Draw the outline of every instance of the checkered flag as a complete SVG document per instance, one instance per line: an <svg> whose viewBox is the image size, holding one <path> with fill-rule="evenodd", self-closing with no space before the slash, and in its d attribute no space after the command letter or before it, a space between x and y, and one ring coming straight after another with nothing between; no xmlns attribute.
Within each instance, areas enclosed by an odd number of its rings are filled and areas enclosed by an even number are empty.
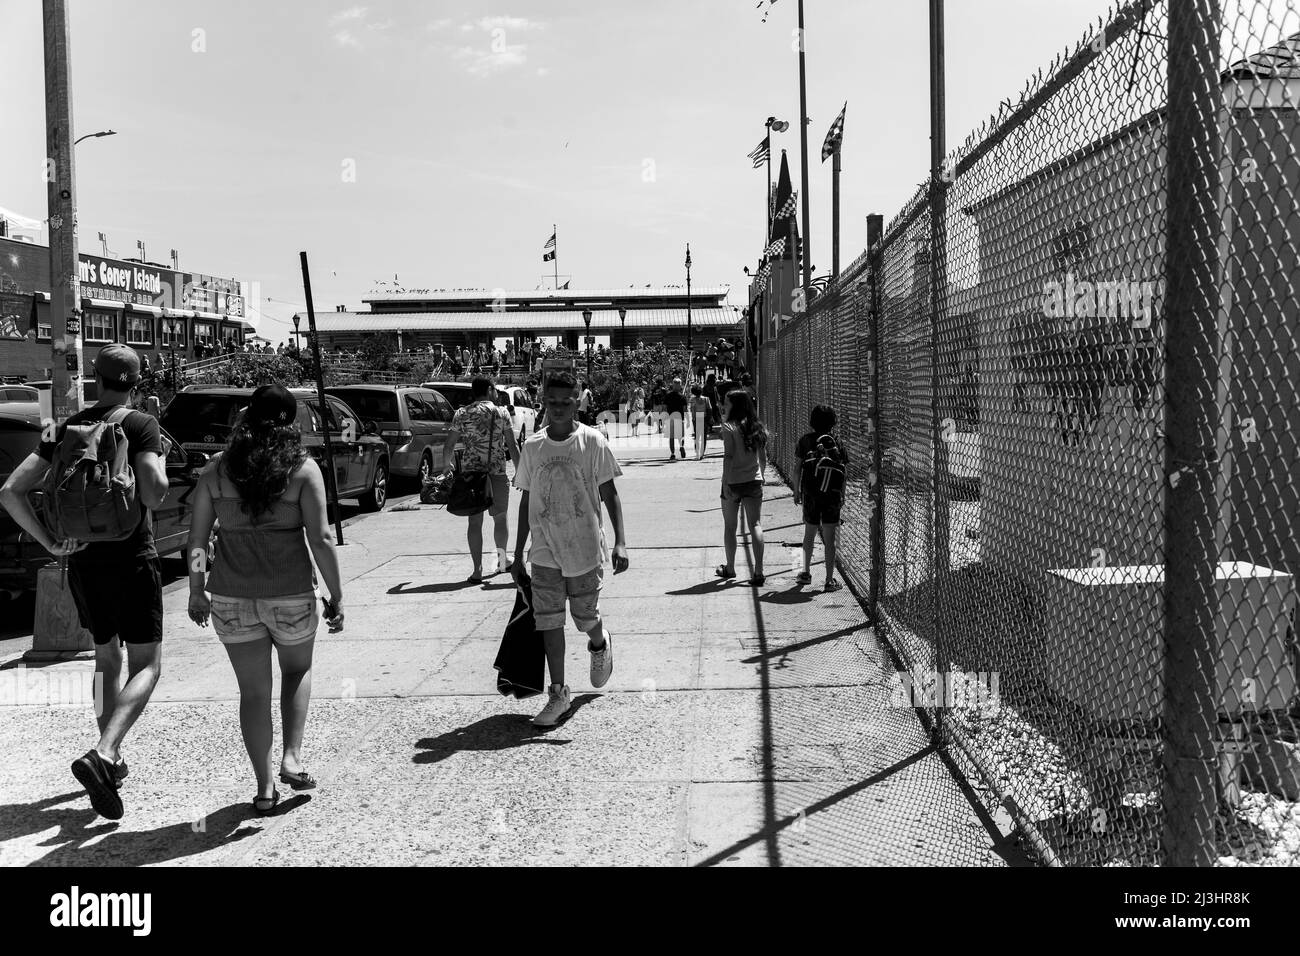
<svg viewBox="0 0 1300 956"><path fill-rule="evenodd" d="M792 191L791 195L778 211L774 215L774 219L781 219L793 216L797 208L798 191Z"/></svg>
<svg viewBox="0 0 1300 956"><path fill-rule="evenodd" d="M784 253L786 242L785 238L780 238L771 243L764 251L764 258L775 258L780 257Z"/></svg>
<svg viewBox="0 0 1300 956"><path fill-rule="evenodd" d="M822 162L839 150L842 142L845 117L847 106L847 101L828 132L822 148Z"/></svg>

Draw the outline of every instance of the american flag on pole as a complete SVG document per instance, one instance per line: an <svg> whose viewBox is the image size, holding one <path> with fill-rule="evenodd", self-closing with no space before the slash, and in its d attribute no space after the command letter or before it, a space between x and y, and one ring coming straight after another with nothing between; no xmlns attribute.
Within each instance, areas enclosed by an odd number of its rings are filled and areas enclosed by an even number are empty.
<svg viewBox="0 0 1300 956"><path fill-rule="evenodd" d="M822 162L839 150L842 141L845 116L847 105L847 101L829 130L822 148Z"/></svg>
<svg viewBox="0 0 1300 956"><path fill-rule="evenodd" d="M764 251L764 258L773 258L780 257L784 253L786 242L785 238L780 238L771 243Z"/></svg>
<svg viewBox="0 0 1300 956"><path fill-rule="evenodd" d="M544 246L543 262L555 259L556 239L556 235L554 232Z"/></svg>
<svg viewBox="0 0 1300 956"><path fill-rule="evenodd" d="M774 218L779 219L786 218L794 215L797 208L798 191L793 191L787 200L775 214Z"/></svg>
<svg viewBox="0 0 1300 956"><path fill-rule="evenodd" d="M765 137L760 143L748 156L753 162L753 167L758 168L768 161L770 154L769 138Z"/></svg>

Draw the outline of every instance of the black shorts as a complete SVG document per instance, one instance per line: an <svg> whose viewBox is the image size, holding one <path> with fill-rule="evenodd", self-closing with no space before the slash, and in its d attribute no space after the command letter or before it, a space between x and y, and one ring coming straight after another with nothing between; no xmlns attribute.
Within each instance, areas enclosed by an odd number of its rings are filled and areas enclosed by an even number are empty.
<svg viewBox="0 0 1300 956"><path fill-rule="evenodd" d="M842 499L839 495L829 499L820 499L815 495L806 495L803 500L802 506L804 523L810 525L836 525L840 523L840 514L842 503Z"/></svg>
<svg viewBox="0 0 1300 956"><path fill-rule="evenodd" d="M156 557L131 559L117 563L81 562L69 561L68 578L82 627L90 631L96 644L107 644L116 636L125 644L161 643L163 612L160 559Z"/></svg>

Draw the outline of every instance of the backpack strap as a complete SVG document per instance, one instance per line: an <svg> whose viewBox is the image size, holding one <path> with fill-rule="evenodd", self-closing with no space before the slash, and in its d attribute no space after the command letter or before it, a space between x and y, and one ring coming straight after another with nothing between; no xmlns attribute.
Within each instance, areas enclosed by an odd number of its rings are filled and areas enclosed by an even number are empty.
<svg viewBox="0 0 1300 956"><path fill-rule="evenodd" d="M104 420L108 423L113 424L122 424L134 410L130 406L122 405L114 408L110 415Z"/></svg>

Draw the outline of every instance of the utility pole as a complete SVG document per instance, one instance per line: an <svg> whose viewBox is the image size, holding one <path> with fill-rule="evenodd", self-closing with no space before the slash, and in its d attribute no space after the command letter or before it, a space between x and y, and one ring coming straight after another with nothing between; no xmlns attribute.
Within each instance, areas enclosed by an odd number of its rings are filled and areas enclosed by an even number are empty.
<svg viewBox="0 0 1300 956"><path fill-rule="evenodd" d="M801 168L802 206L802 238L805 243L802 274L802 284L805 289L811 285L810 267L811 257L811 248L809 218L809 185L807 133L808 121L806 103L804 6L802 0L798 1L798 53L800 100Z"/></svg>
<svg viewBox="0 0 1300 956"><path fill-rule="evenodd" d="M76 234L75 179L73 165L73 135L70 66L70 38L65 0L43 0L47 152L45 171L49 223L50 293L50 315L52 350L51 382L52 415L56 423L61 422L82 409L81 322L78 252Z"/></svg>
<svg viewBox="0 0 1300 956"><path fill-rule="evenodd" d="M689 245L687 243L685 264L687 285L687 349L690 350L693 346L692 323L691 280L691 267L692 263L690 253Z"/></svg>

